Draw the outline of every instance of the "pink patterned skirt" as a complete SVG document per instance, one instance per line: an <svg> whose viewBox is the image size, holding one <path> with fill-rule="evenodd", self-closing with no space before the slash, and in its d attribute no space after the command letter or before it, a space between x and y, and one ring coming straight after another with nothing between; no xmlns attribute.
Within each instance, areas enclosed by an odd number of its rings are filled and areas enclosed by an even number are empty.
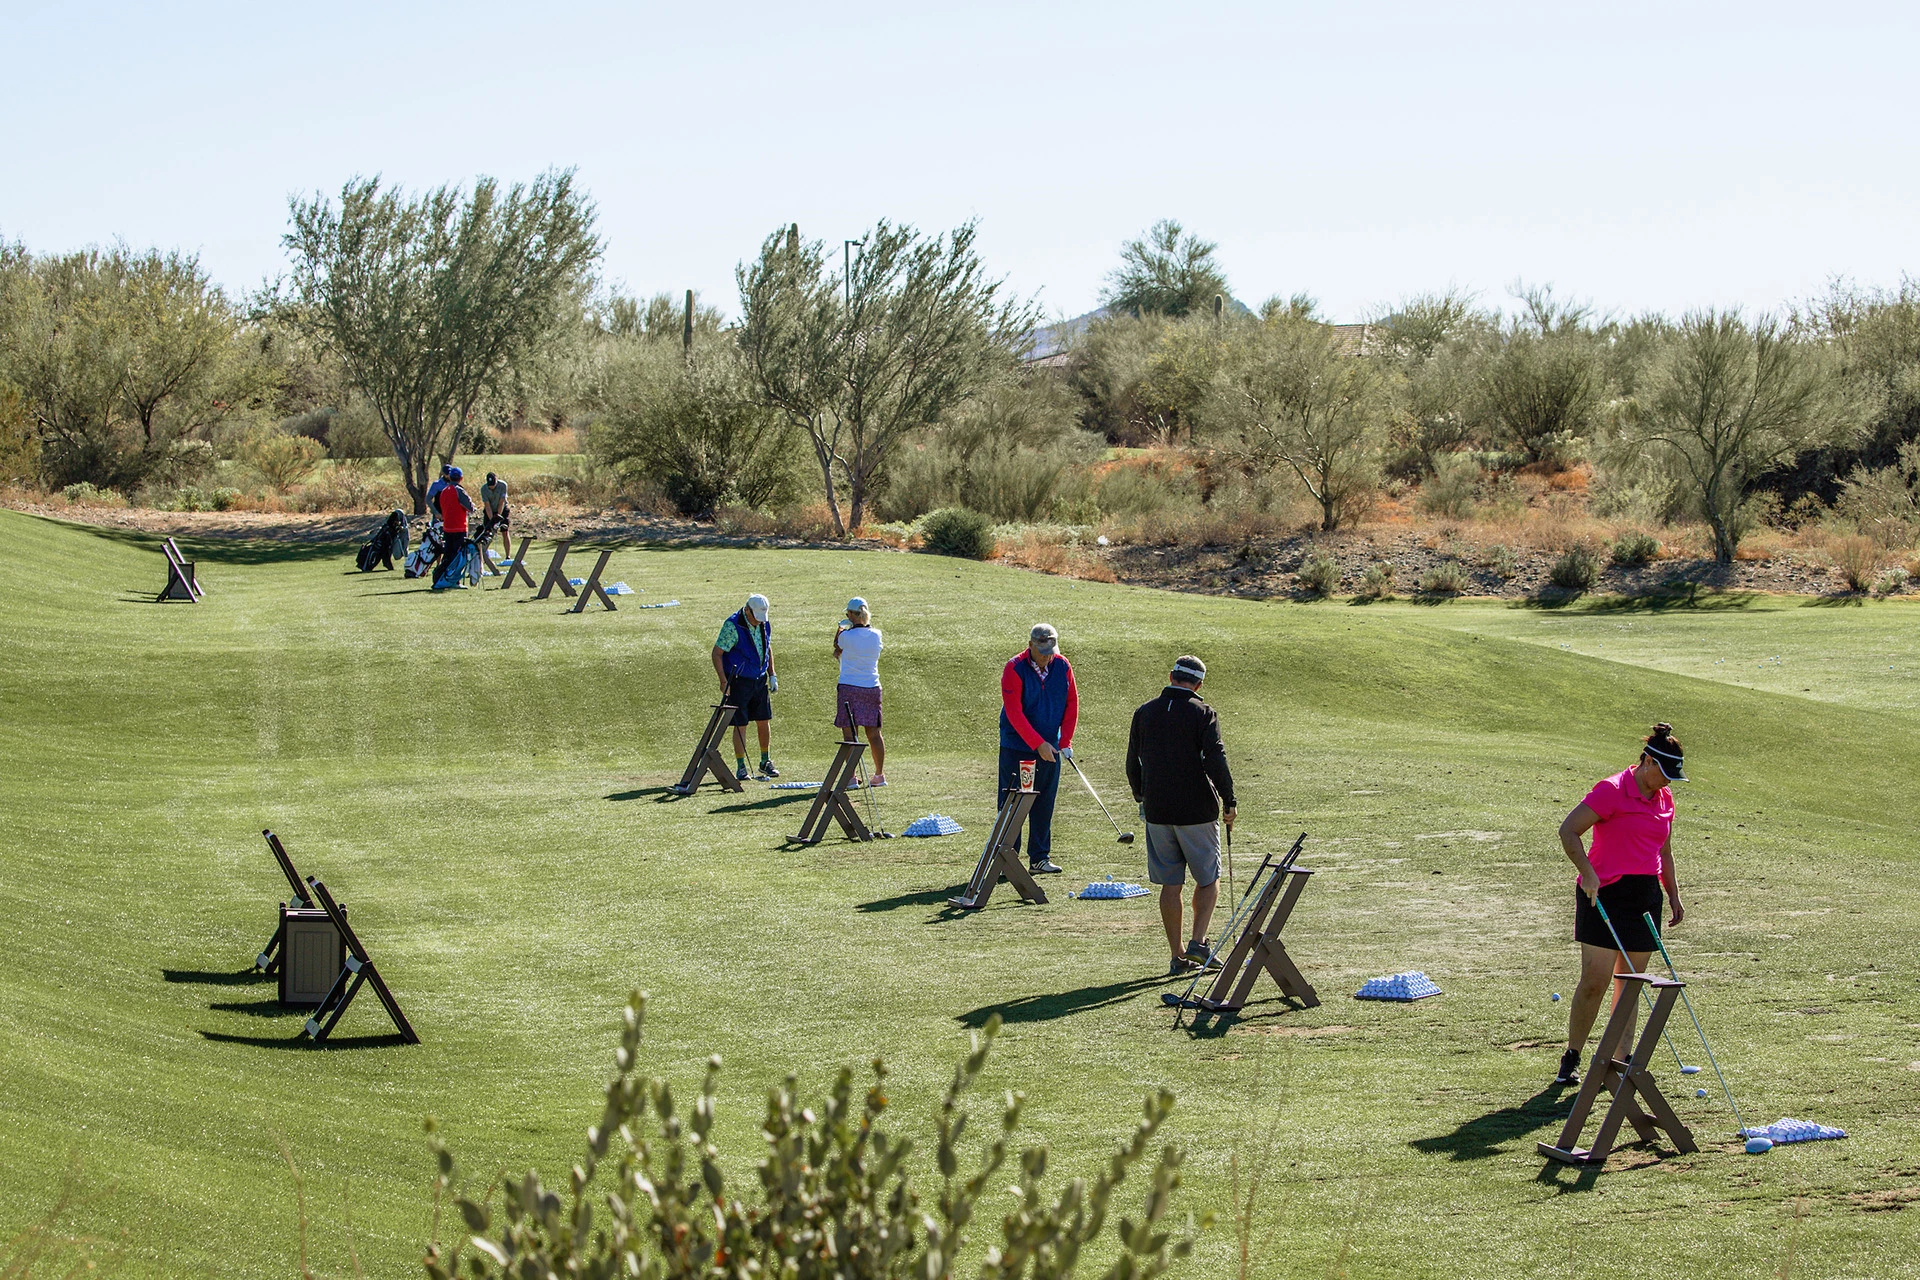
<svg viewBox="0 0 1920 1280"><path fill-rule="evenodd" d="M867 688L841 683L837 685L835 727L850 728L847 715L849 706L853 714L852 724L874 728L882 728L882 689L878 687Z"/></svg>

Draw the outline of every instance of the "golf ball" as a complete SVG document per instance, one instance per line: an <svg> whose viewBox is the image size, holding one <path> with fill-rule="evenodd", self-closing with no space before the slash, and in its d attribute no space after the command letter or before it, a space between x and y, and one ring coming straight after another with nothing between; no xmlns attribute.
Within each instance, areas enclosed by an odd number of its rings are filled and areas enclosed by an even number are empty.
<svg viewBox="0 0 1920 1280"><path fill-rule="evenodd" d="M1704 1088L1696 1089L1695 1098L1704 1098L1708 1096L1707 1092Z"/></svg>
<svg viewBox="0 0 1920 1280"><path fill-rule="evenodd" d="M1760 1154L1770 1151L1773 1146L1772 1140L1762 1137L1754 1137L1748 1139L1745 1145L1746 1152L1750 1154Z"/></svg>
<svg viewBox="0 0 1920 1280"><path fill-rule="evenodd" d="M1561 998L1561 994L1556 992L1551 994L1551 1001L1558 1002Z"/></svg>

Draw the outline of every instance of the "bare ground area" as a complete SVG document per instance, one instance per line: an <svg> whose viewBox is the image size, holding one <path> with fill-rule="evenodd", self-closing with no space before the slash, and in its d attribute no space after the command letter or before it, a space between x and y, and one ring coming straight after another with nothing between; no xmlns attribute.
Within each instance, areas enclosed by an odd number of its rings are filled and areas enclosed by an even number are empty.
<svg viewBox="0 0 1920 1280"><path fill-rule="evenodd" d="M1552 551L1512 547L1512 577L1504 577L1487 564L1487 549L1418 530L1374 527L1329 534L1303 533L1253 538L1236 546L1115 546L1098 550L1098 561L1120 582L1173 590L1264 599L1305 597L1293 576L1307 556L1318 549L1334 557L1342 573L1337 595L1355 593L1368 566L1384 561L1394 568L1393 594L1415 597L1421 577L1445 563L1457 563L1468 579L1467 596L1513 599L1567 594L1551 585L1548 573L1557 556ZM376 515L231 512L183 513L134 508L74 507L15 502L16 509L53 518L176 537L313 545L353 545L367 538L381 521ZM1661 558L1638 568L1604 564L1593 594L1635 596L1693 589L1811 595L1844 595L1846 587L1833 567L1804 552L1792 551L1724 566L1705 558ZM727 534L704 522L612 509L597 511L531 506L516 510L515 535L688 545L795 548L851 545L866 549L900 549L893 543L871 538L836 544L775 534Z"/></svg>

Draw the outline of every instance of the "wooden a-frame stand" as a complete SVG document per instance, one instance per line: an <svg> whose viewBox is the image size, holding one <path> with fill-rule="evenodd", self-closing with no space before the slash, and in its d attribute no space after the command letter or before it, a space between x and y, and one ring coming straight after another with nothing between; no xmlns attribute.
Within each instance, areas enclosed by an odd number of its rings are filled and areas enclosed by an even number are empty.
<svg viewBox="0 0 1920 1280"><path fill-rule="evenodd" d="M196 562L185 560L173 537L169 537L164 540L162 549L169 566L167 583L156 597L156 601L183 600L197 603L204 593L197 583L195 574Z"/></svg>
<svg viewBox="0 0 1920 1280"><path fill-rule="evenodd" d="M420 1040L361 943L346 921L344 913L321 881L309 877L313 893L346 944L347 956L342 970L305 1026L305 1032L316 1044L325 1041L364 983L370 983L404 1042L416 1045Z"/></svg>
<svg viewBox="0 0 1920 1280"><path fill-rule="evenodd" d="M791 838L796 843L813 845L824 838L830 817L837 821L848 839L866 841L874 839L873 832L867 828L847 794L847 789L855 780L857 767L867 744L849 739L838 742L838 750L798 834Z"/></svg>
<svg viewBox="0 0 1920 1280"><path fill-rule="evenodd" d="M1307 1009L1320 1005L1316 992L1291 959L1280 937L1313 871L1288 865L1281 867L1269 878L1206 996L1194 1001L1199 1007L1214 1012L1236 1012L1246 1004L1261 972L1269 974L1284 995L1296 1000Z"/></svg>
<svg viewBox="0 0 1920 1280"><path fill-rule="evenodd" d="M1047 904L1047 897L1020 857L1015 842L1037 798L1034 790L1014 790L1009 792L990 834L984 851L964 893L948 900L949 905L968 911L984 909L1002 875L1027 902Z"/></svg>
<svg viewBox="0 0 1920 1280"><path fill-rule="evenodd" d="M743 785L726 766L725 759L719 748L731 718L737 708L727 704L714 704L712 715L679 782L668 789L671 793L690 796L698 787L702 771L710 772L724 789L738 793L744 792Z"/></svg>
<svg viewBox="0 0 1920 1280"><path fill-rule="evenodd" d="M565 574L564 563L573 541L572 536L555 542L554 554L534 599L546 600L556 586L567 599L577 594Z"/></svg>
<svg viewBox="0 0 1920 1280"><path fill-rule="evenodd" d="M1537 1153L1557 1162L1599 1168L1606 1162L1623 1121L1631 1124L1643 1141L1652 1142L1662 1130L1680 1153L1692 1153L1698 1149L1689 1131L1660 1092L1647 1069L1657 1049L1674 1004L1686 984L1641 973L1615 974L1616 980L1624 984L1647 984L1654 993L1652 1009L1636 1043L1632 1036L1642 996L1641 986L1625 985L1620 990L1586 1077L1556 1143L1537 1142ZM1575 1146L1603 1085L1614 1095L1589 1149ZM1624 1059L1619 1055L1631 1042L1632 1054Z"/></svg>
<svg viewBox="0 0 1920 1280"><path fill-rule="evenodd" d="M305 909L318 909L307 886L303 881L276 834L269 829L263 831L263 835L292 891L290 899L281 906ZM272 974L280 968L283 957L281 953L285 938L285 924L283 916L269 942L256 956L255 968L263 973Z"/></svg>
<svg viewBox="0 0 1920 1280"><path fill-rule="evenodd" d="M510 531L505 538L510 559L508 569L500 589L505 590L512 587L516 577L524 581L526 586L531 589L537 586L526 568L526 559L530 551L533 540L532 535L523 535L518 555L512 553L512 539Z"/></svg>
<svg viewBox="0 0 1920 1280"><path fill-rule="evenodd" d="M596 596L608 611L616 611L616 605L601 584L601 578L613 552L612 547L600 550L598 558L580 591L580 598L569 612L577 614L583 612Z"/></svg>

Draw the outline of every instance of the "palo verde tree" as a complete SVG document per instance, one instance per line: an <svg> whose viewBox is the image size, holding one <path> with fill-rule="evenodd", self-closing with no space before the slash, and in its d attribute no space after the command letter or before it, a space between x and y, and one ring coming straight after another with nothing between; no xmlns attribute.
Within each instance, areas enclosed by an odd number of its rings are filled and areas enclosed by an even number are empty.
<svg viewBox="0 0 1920 1280"><path fill-rule="evenodd" d="M1214 307L1216 298L1223 298L1227 290L1226 278L1213 257L1218 245L1187 233L1179 222L1170 219L1156 222L1145 235L1122 245L1122 265L1110 275L1101 301L1116 313L1135 316L1158 315L1179 317Z"/></svg>
<svg viewBox="0 0 1920 1280"><path fill-rule="evenodd" d="M1002 282L987 279L974 249L975 224L967 223L947 235L931 236L882 220L869 230L846 276L832 270L824 244L802 240L795 225L767 238L757 259L737 270L742 316L738 339L761 399L806 433L813 450L836 531L842 536L861 525L895 449L909 434L939 422L949 409L1013 366L1019 344L1038 320L1037 310L1006 295Z"/></svg>
<svg viewBox="0 0 1920 1280"><path fill-rule="evenodd" d="M238 410L255 406L271 389L272 373L247 343L236 310L190 255L114 247L50 256L8 255L0 276L0 369L14 385L37 434L40 469L56 484L80 481L128 489L148 480L184 481L212 463L212 447L197 437Z"/></svg>
<svg viewBox="0 0 1920 1280"><path fill-rule="evenodd" d="M1353 515L1375 490L1378 447L1386 411L1383 379L1375 362L1357 352L1329 325L1284 312L1235 332L1215 394L1216 418L1232 436L1226 451L1251 471L1268 472L1283 466L1295 475L1322 511L1321 529L1331 531Z"/></svg>
<svg viewBox="0 0 1920 1280"><path fill-rule="evenodd" d="M1865 414L1834 375L1832 353L1768 316L1749 323L1737 312L1706 310L1685 315L1662 363L1648 379L1646 395L1624 406L1621 419L1626 445L1639 448L1658 447L1712 529L1717 560L1731 563L1741 538L1755 520L1750 498L1755 480L1782 461L1818 443L1833 443L1857 435Z"/></svg>
<svg viewBox="0 0 1920 1280"><path fill-rule="evenodd" d="M356 179L343 186L338 205L324 196L290 200L291 229L282 240L294 263L291 279L298 320L342 362L353 385L375 409L399 462L417 514L424 511L432 460L451 461L476 403L565 325L577 325L601 244L593 230L595 211L568 169L502 190L493 178L478 178L470 194L446 185L412 199L374 179Z"/></svg>

